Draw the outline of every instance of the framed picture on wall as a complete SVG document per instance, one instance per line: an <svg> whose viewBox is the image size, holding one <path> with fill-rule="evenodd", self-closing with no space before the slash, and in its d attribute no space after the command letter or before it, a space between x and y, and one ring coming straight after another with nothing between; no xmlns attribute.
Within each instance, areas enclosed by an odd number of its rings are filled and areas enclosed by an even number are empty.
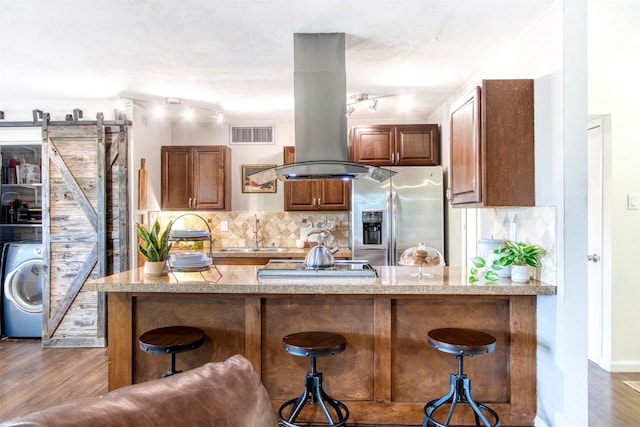
<svg viewBox="0 0 640 427"><path fill-rule="evenodd" d="M275 168L276 164L242 164L242 193L277 193L277 178L264 184L259 184L249 179L249 176L255 173L263 171L267 169Z"/></svg>

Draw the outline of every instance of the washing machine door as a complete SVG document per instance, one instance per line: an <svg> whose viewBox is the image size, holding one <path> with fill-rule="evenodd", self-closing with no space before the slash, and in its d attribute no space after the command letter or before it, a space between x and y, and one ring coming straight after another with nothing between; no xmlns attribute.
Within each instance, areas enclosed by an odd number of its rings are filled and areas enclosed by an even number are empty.
<svg viewBox="0 0 640 427"><path fill-rule="evenodd" d="M5 297L15 305L20 310L26 313L37 313L42 312L42 294L44 281L43 260L39 259L32 259L21 264L15 269L11 271L6 275L4 287L4 291Z"/></svg>

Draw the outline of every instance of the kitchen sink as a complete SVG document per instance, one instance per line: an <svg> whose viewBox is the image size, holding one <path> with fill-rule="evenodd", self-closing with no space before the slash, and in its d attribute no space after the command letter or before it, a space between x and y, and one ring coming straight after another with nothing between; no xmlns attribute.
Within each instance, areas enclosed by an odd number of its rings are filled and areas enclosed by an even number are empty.
<svg viewBox="0 0 640 427"><path fill-rule="evenodd" d="M249 253L261 252L272 253L278 253L285 252L289 249L285 248L273 247L261 247L256 249L252 248L236 247L228 247L224 248L217 249L220 252Z"/></svg>

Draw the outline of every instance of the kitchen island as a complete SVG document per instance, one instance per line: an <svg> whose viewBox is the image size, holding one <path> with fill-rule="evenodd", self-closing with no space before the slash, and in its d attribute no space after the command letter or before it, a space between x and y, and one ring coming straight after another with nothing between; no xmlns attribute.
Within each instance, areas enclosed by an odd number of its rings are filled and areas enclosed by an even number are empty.
<svg viewBox="0 0 640 427"><path fill-rule="evenodd" d="M235 354L242 354L250 360L268 391L276 408L302 391L309 360L286 354L282 349L281 338L288 333L306 330L324 330L340 333L348 339L347 349L342 354L318 360L327 392L348 406L351 414L348 424L420 425L424 403L444 394L449 388L449 375L457 369L455 357L435 351L426 343L426 333L432 328L461 327L483 330L497 337L497 348L493 353L467 359L464 369L473 380L473 396L478 401L490 405L500 416L503 425L532 426L536 411L536 300L539 295L555 295L555 286L534 281L522 285L503 278L495 284L469 284L461 268L439 267L428 268L429 277L416 277L417 270L411 267L376 267L378 278L281 278L257 279L258 266L220 265L221 277L213 270L204 274L186 273L157 277L144 275L141 268L88 282L84 290L107 292L108 306L109 390L154 378L166 370L169 358L145 353L138 349L137 337L148 329L176 324L196 326L206 331L207 341L199 349L177 355L177 369L188 369L210 361L221 361ZM473 424L473 417L464 416L453 420Z"/></svg>

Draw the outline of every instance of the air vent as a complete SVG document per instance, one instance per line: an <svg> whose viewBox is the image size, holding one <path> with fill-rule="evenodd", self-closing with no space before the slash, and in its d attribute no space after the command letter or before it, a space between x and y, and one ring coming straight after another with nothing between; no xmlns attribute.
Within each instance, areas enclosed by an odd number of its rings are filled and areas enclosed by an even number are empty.
<svg viewBox="0 0 640 427"><path fill-rule="evenodd" d="M245 126L231 125L231 131L230 133L231 139L230 143L238 145L247 144L274 144L274 125L260 126Z"/></svg>

